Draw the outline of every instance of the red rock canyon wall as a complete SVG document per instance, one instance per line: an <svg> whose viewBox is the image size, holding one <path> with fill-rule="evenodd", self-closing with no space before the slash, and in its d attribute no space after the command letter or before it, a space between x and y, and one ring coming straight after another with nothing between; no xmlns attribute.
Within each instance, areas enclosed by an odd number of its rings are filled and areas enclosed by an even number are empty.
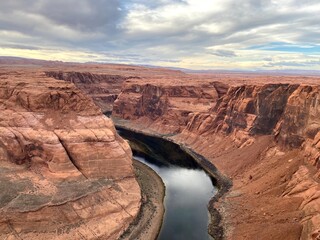
<svg viewBox="0 0 320 240"><path fill-rule="evenodd" d="M98 107L73 84L48 78L40 72L27 69L18 70L0 70L0 182L0 238L7 239L116 239L137 215L140 205L140 189L135 179L132 166L132 154L128 144L118 136L111 120L103 115Z"/></svg>
<svg viewBox="0 0 320 240"><path fill-rule="evenodd" d="M214 81L192 82L180 84L175 82L154 81L146 83L137 81L126 82L121 93L115 102L113 114L116 120L125 119L125 124L133 128L160 134L169 134L177 141L188 145L205 156L225 174L233 179L234 187L216 206L222 214L226 236L231 239L263 239L317 239L320 235L320 177L319 145L320 129L319 85L298 84L299 80L291 82L283 78L281 83L256 83L236 84L230 80L228 85ZM245 208L246 214L242 215Z"/></svg>

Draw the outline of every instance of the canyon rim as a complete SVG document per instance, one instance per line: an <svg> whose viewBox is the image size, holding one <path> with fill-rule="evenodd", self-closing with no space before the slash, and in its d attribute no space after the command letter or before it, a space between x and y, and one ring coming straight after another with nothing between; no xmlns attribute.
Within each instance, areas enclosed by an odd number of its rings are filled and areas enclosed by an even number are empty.
<svg viewBox="0 0 320 240"><path fill-rule="evenodd" d="M220 221L209 225L209 233L214 234L218 223L224 239L319 239L320 235L320 170L319 76L290 76L232 73L214 73L198 74L166 69L124 65L60 63L44 62L34 64L30 59L20 63L2 63L0 67L1 89L0 93L1 109L0 121L1 207L0 236L5 239L117 239L138 216L142 200L140 188L135 178L132 162L132 154L128 143L117 134L114 124L144 134L166 139L191 150L205 159L203 167L207 164L215 166L223 178L233 184L229 190L208 204L208 209L217 211ZM102 114L111 114L111 119Z"/></svg>

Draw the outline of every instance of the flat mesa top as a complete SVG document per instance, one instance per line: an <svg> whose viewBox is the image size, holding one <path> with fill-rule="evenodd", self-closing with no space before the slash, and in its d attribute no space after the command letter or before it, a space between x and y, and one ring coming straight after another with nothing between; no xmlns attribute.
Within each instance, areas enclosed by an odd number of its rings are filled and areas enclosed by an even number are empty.
<svg viewBox="0 0 320 240"><path fill-rule="evenodd" d="M119 75L125 77L132 83L141 83L141 79L145 85L149 83L154 85L169 86L179 85L188 86L203 84L217 81L234 86L243 85L253 85L276 84L282 83L285 84L295 84L318 85L320 84L320 75L297 75L289 74L285 75L278 73L270 73L222 72L217 71L209 73L205 72L192 73L158 67L150 67L115 64L94 64L88 63L84 64L78 63L67 63L43 61L37 60L38 61L27 60L20 62L7 62L2 60L0 63L0 81L2 81L10 76L15 78L20 77L46 77L43 72L50 71L73 72L88 72L92 74Z"/></svg>

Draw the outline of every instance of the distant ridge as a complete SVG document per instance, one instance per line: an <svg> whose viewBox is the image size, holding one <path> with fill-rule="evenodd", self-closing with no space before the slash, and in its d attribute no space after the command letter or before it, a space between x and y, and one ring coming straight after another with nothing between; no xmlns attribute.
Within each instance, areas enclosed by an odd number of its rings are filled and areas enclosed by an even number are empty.
<svg viewBox="0 0 320 240"><path fill-rule="evenodd" d="M65 62L61 61L50 61L37 59L27 58L16 57L8 56L0 56L0 64L5 65L9 64L12 65L19 65L23 64L32 65L40 65L57 64L61 64Z"/></svg>
<svg viewBox="0 0 320 240"><path fill-rule="evenodd" d="M85 62L87 63L74 62L54 61L37 59L17 57L7 56L0 56L0 65L40 65L42 66L68 64L66 65L87 64L99 64L120 65L135 66L139 66L149 68L160 68L174 70L192 74L192 73L203 74L246 74L269 75L273 75L296 76L320 76L320 70L300 70L294 69L272 70L241 70L237 69L233 70L206 69L200 70L196 70L184 68L174 67L166 67L154 65L140 64L142 65L136 64L124 64L96 62Z"/></svg>
<svg viewBox="0 0 320 240"><path fill-rule="evenodd" d="M231 73L248 74L270 75L286 75L291 76L289 75L297 76L295 75L310 76L319 76L320 74L320 69L319 71L315 70L294 70L288 69L286 70L260 70L248 71L244 71L234 70L236 71L228 70L220 70L222 71L216 70L205 70L203 73ZM197 72L194 73L202 73L201 71Z"/></svg>
<svg viewBox="0 0 320 240"><path fill-rule="evenodd" d="M200 73L207 74L249 74L270 75L300 75L315 76L319 76L320 74L320 70L297 70L293 69L275 70L251 70L253 71L245 70L218 70L220 69L214 70L207 69L205 70L196 70L181 68L171 67L167 67L167 68L175 70L179 70L184 72L187 73L193 73L202 74Z"/></svg>
<svg viewBox="0 0 320 240"><path fill-rule="evenodd" d="M143 67L152 68L161 68L175 70L181 71L186 73L207 74L248 74L269 75L285 75L285 76L289 75L315 76L319 76L320 74L320 70L298 70L294 69L272 70L241 70L237 69L233 70L213 69L210 69L196 70L184 68L174 67L165 67L153 65L138 65Z"/></svg>

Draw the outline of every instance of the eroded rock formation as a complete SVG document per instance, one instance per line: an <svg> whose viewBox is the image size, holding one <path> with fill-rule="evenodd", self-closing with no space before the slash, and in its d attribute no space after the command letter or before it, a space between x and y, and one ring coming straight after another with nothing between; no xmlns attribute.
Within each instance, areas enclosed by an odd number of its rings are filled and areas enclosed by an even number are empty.
<svg viewBox="0 0 320 240"><path fill-rule="evenodd" d="M131 128L165 136L187 145L210 160L219 170L233 181L233 187L215 206L221 214L226 237L232 239L319 239L320 235L320 163L319 159L320 151L320 127L319 86L314 78L304 79L304 85L299 78L285 77L275 77L275 81L258 81L259 79L248 80L244 83L228 78L224 84L213 81L191 81L182 84L172 81L155 81L146 83L135 81L126 82L121 93L115 103L113 115L118 122Z"/></svg>
<svg viewBox="0 0 320 240"><path fill-rule="evenodd" d="M78 72L72 71L68 72L58 71L47 71L45 72L48 77L52 77L59 80L62 80L74 83L81 90L92 98L95 102L102 110L104 112L108 113L112 111L113 103L116 99L121 90L122 83L130 77L126 77L118 75L102 74L86 72Z"/></svg>
<svg viewBox="0 0 320 240"><path fill-rule="evenodd" d="M140 189L135 179L132 167L131 152L128 144L117 134L112 121L103 115L98 107L86 96L71 83L56 80L47 77L42 73L26 68L21 70L1 69L0 82L0 239L117 239L137 215L140 207Z"/></svg>
<svg viewBox="0 0 320 240"><path fill-rule="evenodd" d="M137 120L146 123L152 123L153 127L161 129L162 133L176 133L181 132L188 122L191 114L195 112L208 112L221 95L226 92L227 86L224 84L216 82L207 82L196 85L188 82L177 81L169 85L159 85L152 83L143 84L127 82L124 84L122 92L118 99L115 102L114 107L113 116L124 119Z"/></svg>
<svg viewBox="0 0 320 240"><path fill-rule="evenodd" d="M65 64L55 64L52 62L47 62L47 64L43 63L44 71L46 76L54 78L58 80L62 80L74 83L81 90L92 98L96 105L100 107L105 114L110 114L113 108L113 104L120 93L122 85L124 81L136 80L144 82L148 81L151 78L162 79L173 74L183 77L186 75L179 71L152 68L148 68L136 66L132 66L112 64Z"/></svg>

